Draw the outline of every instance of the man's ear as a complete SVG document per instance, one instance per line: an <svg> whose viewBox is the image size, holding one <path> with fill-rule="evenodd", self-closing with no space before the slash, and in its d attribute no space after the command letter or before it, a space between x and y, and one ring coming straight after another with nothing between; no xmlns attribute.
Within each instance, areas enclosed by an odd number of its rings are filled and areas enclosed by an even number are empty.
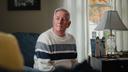
<svg viewBox="0 0 128 72"><path fill-rule="evenodd" d="M67 27L68 29L69 25L70 27L71 21L69 21Z"/></svg>

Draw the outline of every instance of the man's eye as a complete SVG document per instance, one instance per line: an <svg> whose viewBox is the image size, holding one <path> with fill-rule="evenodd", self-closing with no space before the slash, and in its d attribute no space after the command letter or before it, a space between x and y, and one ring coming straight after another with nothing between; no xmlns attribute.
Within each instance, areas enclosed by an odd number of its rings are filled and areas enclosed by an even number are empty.
<svg viewBox="0 0 128 72"><path fill-rule="evenodd" d="M64 21L66 21L66 18L63 18Z"/></svg>

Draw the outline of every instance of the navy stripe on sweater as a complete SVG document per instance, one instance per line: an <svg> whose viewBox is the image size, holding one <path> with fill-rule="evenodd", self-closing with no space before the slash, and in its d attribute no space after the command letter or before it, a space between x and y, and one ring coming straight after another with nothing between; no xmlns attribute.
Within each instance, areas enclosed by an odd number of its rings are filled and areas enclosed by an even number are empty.
<svg viewBox="0 0 128 72"><path fill-rule="evenodd" d="M43 52L37 51L36 54L37 58L48 59L55 60L68 59L73 59L77 58L77 53L58 53L50 54Z"/></svg>

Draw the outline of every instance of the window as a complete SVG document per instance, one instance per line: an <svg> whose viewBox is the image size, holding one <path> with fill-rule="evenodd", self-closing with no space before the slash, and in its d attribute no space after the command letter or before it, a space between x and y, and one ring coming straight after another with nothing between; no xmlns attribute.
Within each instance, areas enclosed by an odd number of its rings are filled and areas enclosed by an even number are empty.
<svg viewBox="0 0 128 72"><path fill-rule="evenodd" d="M87 59L89 54L91 53L89 40L92 38L92 32L96 31L95 32L98 34L96 35L100 34L98 35L103 35L103 32L99 32L94 30L94 29L97 25L99 21L101 16L102 16L102 13L106 10L111 9L111 0L64 0L64 4L63 4L65 8L66 8L70 11L71 15L71 19L72 23L70 27L72 27L68 30L72 33L73 33L74 37L75 35L77 45L78 57L79 62L81 62L85 59ZM89 9L89 13L88 11ZM89 14L89 18L88 16Z"/></svg>
<svg viewBox="0 0 128 72"><path fill-rule="evenodd" d="M103 13L107 10L111 10L112 8L112 1L110 0L88 0L89 4L88 3L89 7L88 5L89 15L89 19L88 17L89 21L88 19L89 26L88 24L89 28L89 40L93 38L96 38L96 36L100 36L98 37L101 38L104 36L106 39L108 36L109 32L106 31L102 32L104 31L96 31L95 29L99 22L100 22L101 16L103 16ZM90 47L89 49L91 49ZM89 52L91 52L90 50ZM90 56L90 53L89 54Z"/></svg>
<svg viewBox="0 0 128 72"><path fill-rule="evenodd" d="M99 32L94 30L98 23L99 23L100 19L104 12L104 11L112 9L111 2L111 0L89 0L89 34L90 36L88 37L92 38L92 33L96 32L96 36L102 37L102 36L106 34L101 31L99 31Z"/></svg>

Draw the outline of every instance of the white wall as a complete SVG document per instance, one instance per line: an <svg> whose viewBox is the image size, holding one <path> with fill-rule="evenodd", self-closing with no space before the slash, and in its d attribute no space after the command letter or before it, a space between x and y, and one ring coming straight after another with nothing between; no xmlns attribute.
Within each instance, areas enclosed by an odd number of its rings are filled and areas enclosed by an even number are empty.
<svg viewBox="0 0 128 72"><path fill-rule="evenodd" d="M29 11L8 11L7 8L7 0L0 0L0 31L9 32L42 32L46 30L51 27L52 17L53 12L55 8L60 7L61 7L62 3L63 0L41 0L41 10L33 11L35 10L31 11L33 10Z"/></svg>

